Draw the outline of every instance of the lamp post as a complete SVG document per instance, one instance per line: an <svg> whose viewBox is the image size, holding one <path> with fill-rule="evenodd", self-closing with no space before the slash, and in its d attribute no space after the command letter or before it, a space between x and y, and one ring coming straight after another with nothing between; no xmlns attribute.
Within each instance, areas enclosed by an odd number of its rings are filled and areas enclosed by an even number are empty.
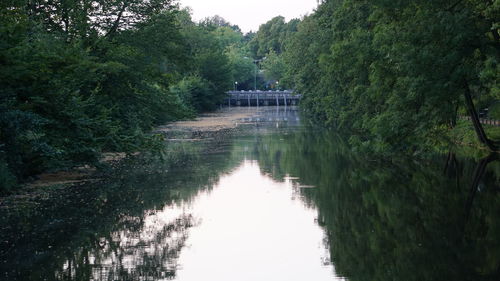
<svg viewBox="0 0 500 281"><path fill-rule="evenodd" d="M254 84L254 91L256 92L257 100L257 108L259 105L259 93L258 93L256 88L257 72L257 63L258 63L265 60L267 58L265 57L261 58L263 59L258 59L254 60L255 66Z"/></svg>
<svg viewBox="0 0 500 281"><path fill-rule="evenodd" d="M261 58L263 59L255 59L254 61L255 67L254 84L254 88L255 92L257 90L256 87L257 70L258 66L257 68L257 63L261 62L267 59L266 58L266 57Z"/></svg>
<svg viewBox="0 0 500 281"><path fill-rule="evenodd" d="M258 60L254 60L255 67L254 70L254 75L255 73L254 78L254 91L256 91L256 84L257 70L257 66Z"/></svg>
<svg viewBox="0 0 500 281"><path fill-rule="evenodd" d="M234 83L234 91L237 91L238 82L236 80Z"/></svg>
<svg viewBox="0 0 500 281"><path fill-rule="evenodd" d="M279 90L279 81L276 81L276 90L280 91Z"/></svg>

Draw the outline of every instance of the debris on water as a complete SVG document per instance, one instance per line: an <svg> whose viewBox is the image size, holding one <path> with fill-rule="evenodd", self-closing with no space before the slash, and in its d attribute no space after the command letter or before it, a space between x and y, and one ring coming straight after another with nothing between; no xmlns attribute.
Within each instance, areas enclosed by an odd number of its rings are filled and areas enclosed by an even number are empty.
<svg viewBox="0 0 500 281"><path fill-rule="evenodd" d="M312 185L298 185L298 188L306 189L309 188L316 188L316 186Z"/></svg>

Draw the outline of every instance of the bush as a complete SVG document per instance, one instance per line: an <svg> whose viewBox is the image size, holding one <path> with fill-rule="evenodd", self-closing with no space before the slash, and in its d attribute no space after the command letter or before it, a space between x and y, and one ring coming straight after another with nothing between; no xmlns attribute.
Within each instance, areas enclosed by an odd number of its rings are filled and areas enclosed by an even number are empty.
<svg viewBox="0 0 500 281"><path fill-rule="evenodd" d="M9 168L8 165L3 158L0 158L0 195L3 194L10 192L12 190L17 187L17 181L15 176L11 173Z"/></svg>
<svg viewBox="0 0 500 281"><path fill-rule="evenodd" d="M489 111L488 112L489 118L493 119L500 120L500 102L497 102L495 103L489 107Z"/></svg>

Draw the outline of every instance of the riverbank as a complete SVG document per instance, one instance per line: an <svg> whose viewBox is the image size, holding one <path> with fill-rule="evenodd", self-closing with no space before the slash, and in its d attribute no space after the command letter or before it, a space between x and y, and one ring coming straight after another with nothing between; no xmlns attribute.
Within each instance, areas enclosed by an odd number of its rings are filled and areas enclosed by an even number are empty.
<svg viewBox="0 0 500 281"><path fill-rule="evenodd" d="M153 133L162 135L165 141L170 142L180 142L199 141L203 139L216 138L229 134L233 130L241 124L245 122L244 119L255 117L262 111L262 108L254 107L245 108L239 107L233 107L231 108L223 108L214 112L201 114L196 118L192 120L177 121L157 127ZM96 178L95 174L97 170L95 167L83 166L71 170L48 173L44 173L37 176L35 180L21 186L20 190L14 194L24 194L33 192L40 189L51 189L55 186L69 186L95 180ZM100 163L105 165L112 166L129 156L137 155L137 153L128 154L124 153L103 153Z"/></svg>
<svg viewBox="0 0 500 281"><path fill-rule="evenodd" d="M484 145L480 143L472 125L471 121L467 120L458 120L456 126L452 129L445 132L445 135L454 143L464 148L476 149L481 151L486 150L490 151ZM489 139L493 141L500 142L500 127L492 125L484 124L483 127Z"/></svg>
<svg viewBox="0 0 500 281"><path fill-rule="evenodd" d="M157 127L153 132L162 136L166 143L183 142L194 142L211 139L212 140L222 138L233 133L236 128L240 125L248 123L253 118L258 116L267 108L259 107L233 107L229 108L223 108L214 112L201 114L196 118L192 120L177 121ZM25 194L40 191L48 190L87 182L97 180L96 174L97 170L95 167L87 166L82 166L74 169L38 175L35 180L24 185L13 195L20 194ZM483 158L487 152L484 147L479 142L469 121L463 120L459 120L457 126L453 129L446 132L448 139L457 144L457 149L470 156L475 154L475 158ZM137 155L139 153L104 153L100 161L104 166L116 166L119 162L128 157ZM484 125L486 131L492 139L500 139L500 128L494 126Z"/></svg>
<svg viewBox="0 0 500 281"><path fill-rule="evenodd" d="M237 127L241 122L242 119L256 116L259 112L263 112L261 107L232 107L230 108L224 108L212 113L201 114L199 117L193 120L174 122L163 126L159 126L156 131L160 132L179 131L217 131L223 129L229 129Z"/></svg>

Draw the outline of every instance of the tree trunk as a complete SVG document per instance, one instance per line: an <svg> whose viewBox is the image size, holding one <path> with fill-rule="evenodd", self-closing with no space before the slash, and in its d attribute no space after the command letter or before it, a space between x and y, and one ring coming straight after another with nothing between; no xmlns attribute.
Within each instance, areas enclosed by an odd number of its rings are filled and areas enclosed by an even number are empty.
<svg viewBox="0 0 500 281"><path fill-rule="evenodd" d="M466 83L465 87L464 96L466 105L477 136L478 136L479 141L485 145L492 151L498 151L498 149L494 143L489 139L488 138L481 124L474 104L472 98L468 84Z"/></svg>
<svg viewBox="0 0 500 281"><path fill-rule="evenodd" d="M113 38L113 37L117 31L122 17L124 12L126 9L128 5L129 4L125 1L122 6L117 16L117 17L112 26L105 36L106 37L110 39Z"/></svg>
<svg viewBox="0 0 500 281"><path fill-rule="evenodd" d="M450 127L453 128L457 125L458 109L459 108L458 104L456 105L455 106L454 114L451 120L450 121Z"/></svg>
<svg viewBox="0 0 500 281"><path fill-rule="evenodd" d="M488 156L480 160L476 167L470 187L469 195L468 195L465 208L465 216L463 228L465 229L465 226L470 216L474 199L476 195L480 182L484 175L486 171L486 167L490 162L498 160L498 154L493 153Z"/></svg>

